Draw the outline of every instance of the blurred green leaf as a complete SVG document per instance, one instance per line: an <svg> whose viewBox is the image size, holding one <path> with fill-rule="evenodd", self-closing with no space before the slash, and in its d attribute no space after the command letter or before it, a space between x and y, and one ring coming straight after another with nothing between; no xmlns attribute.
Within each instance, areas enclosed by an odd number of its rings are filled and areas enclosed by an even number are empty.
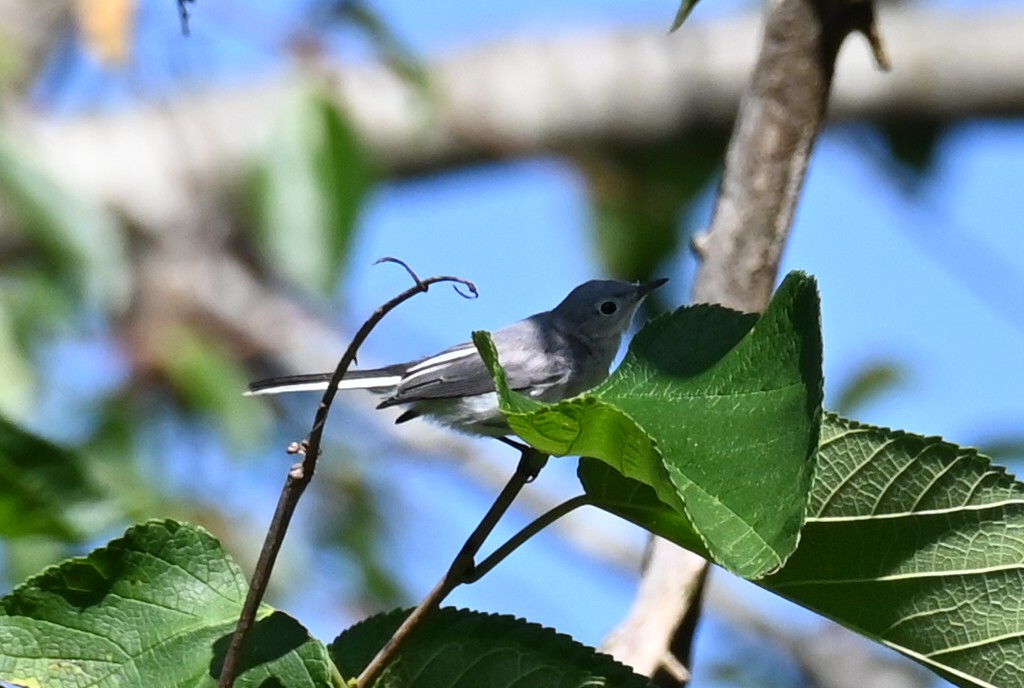
<svg viewBox="0 0 1024 688"><path fill-rule="evenodd" d="M670 539L687 546L697 535L717 563L745 577L759 577L781 566L797 544L813 470L822 395L819 301L813 278L793 272L785 280L761 318L710 305L683 308L649 322L633 340L623 363L605 383L582 395L556 404L544 404L510 392L487 333L474 333L474 340L494 375L502 410L514 433L539 450L555 456L578 455L600 459L628 478L649 486L659 500L683 515L670 523L681 530ZM635 520L642 508L626 516Z"/></svg>
<svg viewBox="0 0 1024 688"><path fill-rule="evenodd" d="M6 298L0 294L0 379L3 383L0 387L0 413L15 418L23 417L33 399L36 379L34 369L23 348L19 345L16 326L10 314Z"/></svg>
<svg viewBox="0 0 1024 688"><path fill-rule="evenodd" d="M1011 433L989 438L979 443L981 452L993 459L1001 462L1018 461L1024 459L1024 433Z"/></svg>
<svg viewBox="0 0 1024 688"><path fill-rule="evenodd" d="M46 536L65 541L77 541L89 535L113 518L109 504L102 501L100 493L85 470L78 454L61 448L21 429L4 418L0 418L0 537Z"/></svg>
<svg viewBox="0 0 1024 688"><path fill-rule="evenodd" d="M322 500L317 521L321 543L342 550L352 561L357 571L347 582L359 591L361 605L379 608L391 607L407 599L394 571L389 544L397 535L389 532L386 517L389 506L395 506L392 496L376 488L371 478L348 462L340 462L318 470L318 475L323 476L320 487L326 498Z"/></svg>
<svg viewBox="0 0 1024 688"><path fill-rule="evenodd" d="M615 660L550 629L513 617L445 607L436 611L410 637L399 654L372 685L408 688L451 688L477 686L529 686L533 688L582 688L604 686L623 688L652 688L651 682ZM392 635L409 612L405 610L372 617L345 631L329 647L330 655L344 676L357 676Z"/></svg>
<svg viewBox="0 0 1024 688"><path fill-rule="evenodd" d="M28 162L9 142L0 138L0 195L19 220L25 235L46 260L48 274L62 281L69 294L115 310L123 308L129 296L129 278L124 239L120 226L111 214L84 202L67 192Z"/></svg>
<svg viewBox="0 0 1024 688"><path fill-rule="evenodd" d="M339 0L331 3L333 12L339 18L364 32L372 42L380 61L409 83L419 87L422 92L428 88L429 77L428 73L406 44L399 38L373 7L360 0Z"/></svg>
<svg viewBox="0 0 1024 688"><path fill-rule="evenodd" d="M948 129L948 125L937 121L932 123L917 121L911 124L898 120L893 120L879 125L892 158L920 178L926 175L932 170L939 141Z"/></svg>
<svg viewBox="0 0 1024 688"><path fill-rule="evenodd" d="M253 403L241 393L247 388L248 374L235 358L220 348L217 343L194 330L179 328L167 333L162 345L163 368L169 382L181 396L187 407L212 415L222 428L230 441L236 445L251 446L260 442L262 432L269 424L269 408L265 405Z"/></svg>
<svg viewBox="0 0 1024 688"><path fill-rule="evenodd" d="M129 390L121 390L118 394L103 399L96 409L96 422L91 435L79 450L90 469L90 473L101 486L108 498L114 500L127 521L149 518L155 513L166 513L176 511L167 503L166 486L162 482L149 479L142 474L139 458L146 452L139 448L138 437L149 431L154 416L149 407Z"/></svg>
<svg viewBox="0 0 1024 688"><path fill-rule="evenodd" d="M593 458L583 457L579 463L577 473L584 490L594 505L642 527L654 534L667 539L707 558L711 556L685 511L671 507L659 498L651 487L640 482L626 477L606 463Z"/></svg>
<svg viewBox="0 0 1024 688"><path fill-rule="evenodd" d="M16 582L21 581L37 573L41 570L69 556L75 548L75 544L64 539L47 536L29 536L25 537L11 538L3 540L3 564L0 570L3 574L0 578L0 588L7 591Z"/></svg>
<svg viewBox="0 0 1024 688"><path fill-rule="evenodd" d="M81 296L69 294L68 290L38 265L19 263L6 263L0 278L0 298L5 304L19 345L26 351L38 341L39 336L64 330L67 320L77 312L76 303Z"/></svg>
<svg viewBox="0 0 1024 688"><path fill-rule="evenodd" d="M0 274L0 378L4 383L0 389L0 413L16 420L27 417L35 401L37 378L33 357L37 352L36 346L47 337L66 330L66 321L76 313L74 301L80 301L80 296L71 294L69 289L40 266L14 259L5 264Z"/></svg>
<svg viewBox="0 0 1024 688"><path fill-rule="evenodd" d="M171 521L152 521L129 529L124 536L84 557L68 560L39 574L0 599L0 676L16 683L46 686L214 686L246 592L245 577L212 536L200 529ZM241 687L265 686L323 688L331 685L327 649L292 618L264 607L248 638L242 661L243 671L235 685Z"/></svg>
<svg viewBox="0 0 1024 688"><path fill-rule="evenodd" d="M1024 485L972 449L961 448L941 440L862 424L826 413L822 423L818 462L800 545L783 569L759 584L905 654L960 686L1024 686L1024 562Z"/></svg>
<svg viewBox="0 0 1024 688"><path fill-rule="evenodd" d="M680 28L695 7L699 0L681 0L680 4L672 23L669 32L674 32Z"/></svg>
<svg viewBox="0 0 1024 688"><path fill-rule="evenodd" d="M830 406L840 415L850 415L860 410L867 404L885 394L895 390L906 382L904 366L900 363L889 361L876 361L855 371L854 377L838 390L835 396L835 402Z"/></svg>
<svg viewBox="0 0 1024 688"><path fill-rule="evenodd" d="M594 227L598 250L607 273L624 279L645 280L654 277L658 266L675 254L685 237L683 212L709 184L720 165L726 139L720 135L702 134L675 139L671 144L630 149L607 147L598 152L577 156L577 162L587 178L595 215Z"/></svg>
<svg viewBox="0 0 1024 688"><path fill-rule="evenodd" d="M358 216L374 178L369 163L352 128L338 107L324 95L314 90L306 89L291 100L279 117L267 151L254 177L253 202L257 217L256 227L264 258L279 272L299 284L326 292L335 288L347 257Z"/></svg>

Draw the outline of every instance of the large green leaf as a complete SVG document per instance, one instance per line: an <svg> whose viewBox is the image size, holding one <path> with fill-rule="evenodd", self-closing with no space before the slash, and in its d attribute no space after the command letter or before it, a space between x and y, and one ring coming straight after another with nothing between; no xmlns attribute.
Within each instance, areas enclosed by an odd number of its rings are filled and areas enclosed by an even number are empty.
<svg viewBox="0 0 1024 688"><path fill-rule="evenodd" d="M409 639L399 656L386 668L374 685L392 688L474 688L480 686L529 686L533 688L586 688L602 686L621 688L650 688L652 683L615 660L550 629L512 617L444 607L428 617ZM330 646L331 656L343 675L354 676L362 671L380 648L386 643L409 612L397 611L371 618L345 631Z"/></svg>
<svg viewBox="0 0 1024 688"><path fill-rule="evenodd" d="M807 522L799 546L784 568L760 584L904 653L962 686L1024 686L1024 485L977 453L939 440L866 425L827 414L823 422L817 472L811 494Z"/></svg>
<svg viewBox="0 0 1024 688"><path fill-rule="evenodd" d="M44 686L215 686L228 642L246 592L245 578L213 537L199 529L170 521L152 521L129 529L124 536L84 557L68 560L37 575L0 600L0 677L15 683ZM244 670L235 686L323 687L331 685L327 649L287 615L264 609L248 640L242 664Z"/></svg>
<svg viewBox="0 0 1024 688"><path fill-rule="evenodd" d="M665 535L685 546L698 536L716 562L746 577L758 577L781 566L796 545L804 515L817 443L822 393L819 303L813 279L795 272L787 278L761 318L709 305L684 308L650 322L634 339L622 365L603 385L578 397L555 404L541 404L509 391L489 337L477 332L474 339L493 371L506 420L520 437L542 452L557 456L584 455L601 460L629 479L649 486L658 499L682 514L677 524L692 523L692 530ZM602 500L597 503L625 516L620 499Z"/></svg>
<svg viewBox="0 0 1024 688"><path fill-rule="evenodd" d="M354 131L337 105L322 93L308 89L298 94L281 113L265 155L255 177L252 200L256 212L260 246L266 259L275 269L296 282L324 292L335 287L350 246L355 225L373 178L368 161Z"/></svg>
<svg viewBox="0 0 1024 688"><path fill-rule="evenodd" d="M78 540L88 535L112 517L109 504L102 501L99 490L84 470L79 455L64 449L21 429L0 416L0 537L46 536L64 540Z"/></svg>
<svg viewBox="0 0 1024 688"><path fill-rule="evenodd" d="M652 533L673 541L682 546L705 557L710 558L707 548L696 532L686 513L682 510L670 507L656 495L652 488L640 482L626 477L605 463L593 458L584 457L580 460L577 473L587 495L594 505L639 525Z"/></svg>

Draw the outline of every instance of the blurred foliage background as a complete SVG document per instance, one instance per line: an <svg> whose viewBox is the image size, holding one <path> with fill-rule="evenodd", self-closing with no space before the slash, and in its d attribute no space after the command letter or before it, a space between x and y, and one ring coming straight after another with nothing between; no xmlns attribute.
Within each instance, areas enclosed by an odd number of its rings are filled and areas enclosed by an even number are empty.
<svg viewBox="0 0 1024 688"><path fill-rule="evenodd" d="M601 274L628 279L673 276L653 310L683 303L694 262L688 246L707 218L735 107L757 45L757 6L706 0L680 33L665 35L676 8L670 3L527 3L423 8L402 1L189 2L189 37L171 0L1 1L0 20L0 590L51 563L105 541L133 521L165 515L204 524L250 568L289 461L282 448L305 433L315 402L297 397L273 406L240 396L248 380L268 374L328 369L363 316L406 283L404 275L368 264L388 252L426 273L455 273L479 282L487 299L480 309L432 292L390 323L364 356L369 364L420 355L554 304L576 282ZM880 9L880 23L895 65L893 76L874 74L863 45L846 46L852 62L836 78L835 127L826 134L790 254L792 265L820 275L824 295L830 408L866 420L981 444L1002 462L1018 459L1024 448L1019 393L1022 286L1020 186L1024 137L1019 37L1024 6L922 2ZM273 595L326 638L367 613L415 600L432 583L509 467L502 450L422 427L396 429L361 396L338 409L328 455L287 546ZM644 537L627 527L587 514L560 527L491 588L466 593L457 603L522 613L597 643L627 604ZM713 593L696 663L705 681L725 685L815 684L815 661L791 632L793 610L751 612ZM521 508L520 520L573 492L572 468L557 469ZM888 656L869 655L910 685L929 681ZM922 331L945 357L901 335ZM577 608L596 597L603 611Z"/></svg>

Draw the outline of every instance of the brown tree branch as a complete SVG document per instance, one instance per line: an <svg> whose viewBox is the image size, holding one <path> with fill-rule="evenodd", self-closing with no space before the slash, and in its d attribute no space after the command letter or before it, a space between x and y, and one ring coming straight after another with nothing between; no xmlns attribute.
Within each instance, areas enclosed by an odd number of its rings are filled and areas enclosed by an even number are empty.
<svg viewBox="0 0 1024 688"><path fill-rule="evenodd" d="M290 468L269 528L234 632L231 637L218 682L219 688L231 688L239 672L245 641L264 596L278 555L298 502L313 477L320 454L323 430L340 382L355 360L360 347L379 322L392 310L418 294L427 292L430 285L442 282L452 282L465 285L475 297L477 291L474 284L462 278L449 276L432 277L422 280L403 262L392 258L385 258L380 261L395 262L405 267L413 279L414 285L391 299L374 311L355 334L338 363L316 411L311 430L307 438L289 448L289 453L301 455L302 460Z"/></svg>
<svg viewBox="0 0 1024 688"><path fill-rule="evenodd" d="M745 312L761 312L769 302L815 140L823 125L839 47L851 31L868 29L875 36L871 2L848 0L821 3L814 0L781 0L769 6L759 57L739 108L711 226L695 243L702 261L694 286L694 302L716 303ZM655 537L633 610L605 647L618 659L659 680L660 685L682 685L687 681L695 614L699 613L707 565L699 557ZM631 636L642 632L642 641Z"/></svg>

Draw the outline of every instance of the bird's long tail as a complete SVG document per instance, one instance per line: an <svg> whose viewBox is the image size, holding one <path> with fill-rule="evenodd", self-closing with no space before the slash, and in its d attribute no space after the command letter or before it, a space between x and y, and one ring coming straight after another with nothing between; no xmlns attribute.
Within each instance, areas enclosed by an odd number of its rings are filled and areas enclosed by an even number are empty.
<svg viewBox="0 0 1024 688"><path fill-rule="evenodd" d="M283 376L264 379L250 383L248 390L244 394L248 396L277 394L308 391L322 391L326 389L333 373L316 373ZM401 379L404 370L397 366L361 371L350 371L340 383L337 389L364 389L383 392L393 389Z"/></svg>

